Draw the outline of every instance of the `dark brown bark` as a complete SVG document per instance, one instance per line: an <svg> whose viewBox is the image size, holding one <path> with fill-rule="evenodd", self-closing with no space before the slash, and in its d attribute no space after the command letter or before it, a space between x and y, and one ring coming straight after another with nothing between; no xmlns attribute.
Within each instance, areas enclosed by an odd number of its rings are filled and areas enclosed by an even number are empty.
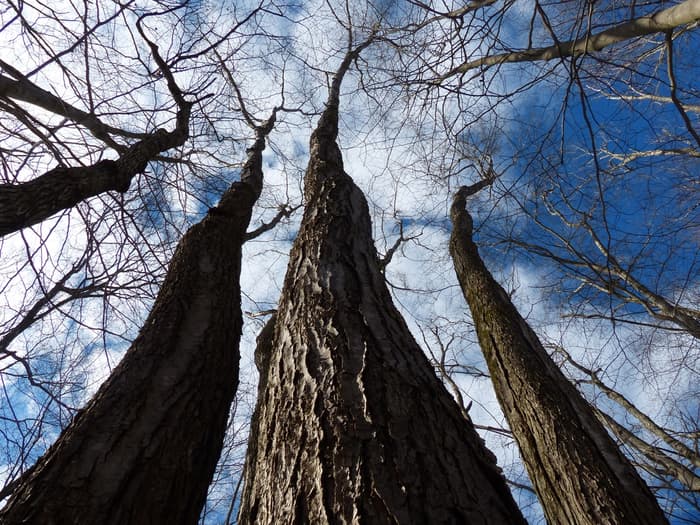
<svg viewBox="0 0 700 525"><path fill-rule="evenodd" d="M497 396L520 448L524 462L550 524L662 524L667 522L651 492L596 418L591 408L547 354L536 335L514 307L508 296L487 270L472 239L472 220L466 209L466 198L472 191L465 187L456 194L451 211L453 226L450 248L458 278L472 313L480 344L487 362Z"/></svg>
<svg viewBox="0 0 700 525"><path fill-rule="evenodd" d="M131 348L103 386L17 488L0 515L2 524L36 523L49 524L196 524L221 450L230 405L238 384L239 341L242 323L239 284L241 248L252 210L262 185L262 155L264 136L271 126L272 118L265 129L258 129L258 138L243 169L242 177L225 192L218 206L187 232L179 244L154 307Z"/></svg>
<svg viewBox="0 0 700 525"><path fill-rule="evenodd" d="M328 104L311 139L311 157L305 179L305 213L291 256L274 327L259 338L257 362L261 365L262 384L247 459L247 476L239 520L241 524L363 523L367 524L486 523L524 523L492 455L442 385L393 304L382 274L372 239L368 207L364 196L343 169L341 154L337 145L338 93L341 78L354 56L350 52L333 81Z"/></svg>

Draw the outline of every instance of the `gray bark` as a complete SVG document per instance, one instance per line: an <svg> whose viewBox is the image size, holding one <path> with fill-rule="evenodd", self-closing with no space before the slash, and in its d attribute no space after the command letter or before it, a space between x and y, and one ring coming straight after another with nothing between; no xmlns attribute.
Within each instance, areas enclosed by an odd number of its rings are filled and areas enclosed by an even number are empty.
<svg viewBox="0 0 700 525"><path fill-rule="evenodd" d="M450 241L450 249L459 281L471 311L481 347L487 362L497 396L521 451L522 456L549 523L598 525L605 524L662 524L667 522L653 495L597 419L591 408L547 354L536 335L514 307L505 291L493 278L482 261L472 237L472 219L466 209L466 196L474 191L465 187L456 194L451 211L453 230Z"/></svg>
<svg viewBox="0 0 700 525"><path fill-rule="evenodd" d="M524 523L492 455L442 385L393 304L382 275L372 239L368 208L364 196L344 170L336 141L340 79L354 57L350 52L333 80L328 104L311 139L311 156L305 179L305 213L292 252L273 331L269 329L259 340L257 361L261 367L261 387L247 460L247 476L239 520L240 524L333 523L398 524Z"/></svg>

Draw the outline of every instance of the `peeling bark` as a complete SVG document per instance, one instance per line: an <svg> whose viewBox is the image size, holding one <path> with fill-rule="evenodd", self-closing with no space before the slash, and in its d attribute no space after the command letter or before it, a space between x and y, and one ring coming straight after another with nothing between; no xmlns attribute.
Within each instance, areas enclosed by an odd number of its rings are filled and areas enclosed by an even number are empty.
<svg viewBox="0 0 700 525"><path fill-rule="evenodd" d="M525 523L491 454L439 380L393 304L382 274L372 239L368 207L364 196L343 169L341 154L336 142L340 80L354 56L349 53L334 79L326 108L311 139L311 156L305 179L305 213L291 256L274 327L266 345L259 344L258 362L262 364L261 389L247 457L247 476L239 520L240 524L327 523L404 524L449 523Z"/></svg>
<svg viewBox="0 0 700 525"><path fill-rule="evenodd" d="M259 129L256 143L250 150L240 181L233 184L224 194L218 206L182 237L152 311L138 336L108 380L21 483L0 514L0 522L5 525L25 523L60 524L196 524L222 447L230 405L238 384L239 341L242 323L239 280L242 242L262 184L262 153L265 133Z"/></svg>
<svg viewBox="0 0 700 525"><path fill-rule="evenodd" d="M465 207L467 195L473 193L470 188L462 188L455 197L451 212L453 227L450 248L459 282L472 313L480 344L487 362L497 396L520 448L524 462L550 524L662 524L667 522L653 495L594 415L592 409L549 357L536 335L514 307L508 296L487 270L472 239L472 219Z"/></svg>

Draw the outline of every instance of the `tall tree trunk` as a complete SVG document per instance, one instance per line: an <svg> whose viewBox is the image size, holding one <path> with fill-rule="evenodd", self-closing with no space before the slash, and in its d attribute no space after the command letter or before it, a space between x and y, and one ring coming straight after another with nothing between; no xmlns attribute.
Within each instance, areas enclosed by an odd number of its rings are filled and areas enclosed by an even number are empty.
<svg viewBox="0 0 700 525"><path fill-rule="evenodd" d="M240 181L235 183L225 192L218 206L185 234L178 246L151 313L130 349L107 381L22 482L0 514L2 524L38 523L47 524L196 524L221 450L230 406L238 384L239 342L242 324L239 283L241 248L252 210L262 188L262 151L275 114L264 127L257 130L257 139L248 156Z"/></svg>
<svg viewBox="0 0 700 525"><path fill-rule="evenodd" d="M662 524L667 522L651 492L596 418L591 408L547 354L536 335L510 301L508 296L487 270L472 239L472 219L466 209L466 198L480 184L470 188L464 187L456 194L451 211L453 229L450 241L450 249L459 281L472 313L480 344L487 362L498 398L520 448L524 461L550 524Z"/></svg>
<svg viewBox="0 0 700 525"><path fill-rule="evenodd" d="M384 280L372 240L368 207L364 196L343 169L340 151L336 143L340 81L359 49L348 53L334 79L326 108L311 139L311 156L305 179L306 208L297 239L294 244L273 330L260 336L257 362L261 368L262 384L247 459L247 475L239 521L243 523L364 523L368 524L485 523L525 523L490 452L443 387L394 306Z"/></svg>

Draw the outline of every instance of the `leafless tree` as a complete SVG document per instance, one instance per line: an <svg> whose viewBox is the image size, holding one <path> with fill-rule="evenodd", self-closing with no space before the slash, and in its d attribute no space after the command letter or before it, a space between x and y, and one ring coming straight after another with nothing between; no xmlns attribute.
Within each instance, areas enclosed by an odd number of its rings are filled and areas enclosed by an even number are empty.
<svg viewBox="0 0 700 525"><path fill-rule="evenodd" d="M239 521L243 523L356 521L413 523L452 522L524 523L490 452L442 386L393 305L380 270L380 264L372 242L368 208L364 196L345 171L337 141L341 82L350 66L373 40L371 33L364 41L355 43L350 32L347 51L330 84L328 102L311 137L309 166L305 176L306 211L292 252L278 311L260 335L256 358L262 378L246 463L246 482Z"/></svg>
<svg viewBox="0 0 700 525"><path fill-rule="evenodd" d="M0 40L6 51L0 64L0 214L6 217L0 239L2 396L2 465L9 484L3 496L26 483L21 475L55 439L128 351L164 283L177 244L195 224L217 215L217 202L243 170L252 129L259 128L274 106L282 106L262 159L267 178L245 234L242 298L251 317L242 338L252 343L260 319L276 309L289 252L300 226L294 211L311 202L303 187L309 133L324 110L337 61L344 57L348 33L358 43L371 34L374 43L355 56L345 75L337 132L345 169L366 197L374 228L362 238L376 240L380 273L408 326L433 354L433 366L490 445L507 454L513 439L487 385L490 380L452 271L447 247L449 194L494 169L500 176L487 193L470 204L481 256L543 341L566 349L573 360L630 403L611 402L593 377L553 352L553 357L597 409L670 516L681 516L696 504L674 474L692 484L698 468L645 426L630 407L636 407L664 432L692 448L699 424L692 394L698 373L697 124L697 2L628 4L589 2L353 2L329 0L280 4L270 0L234 3L152 1L51 4L29 0L0 7ZM219 467L202 522L233 521L238 502L225 500L239 489L246 402L238 400ZM522 509L532 500L516 468L509 476ZM254 390L254 373L240 379ZM253 349L243 344L244 368ZM46 180L52 189L34 191Z"/></svg>

